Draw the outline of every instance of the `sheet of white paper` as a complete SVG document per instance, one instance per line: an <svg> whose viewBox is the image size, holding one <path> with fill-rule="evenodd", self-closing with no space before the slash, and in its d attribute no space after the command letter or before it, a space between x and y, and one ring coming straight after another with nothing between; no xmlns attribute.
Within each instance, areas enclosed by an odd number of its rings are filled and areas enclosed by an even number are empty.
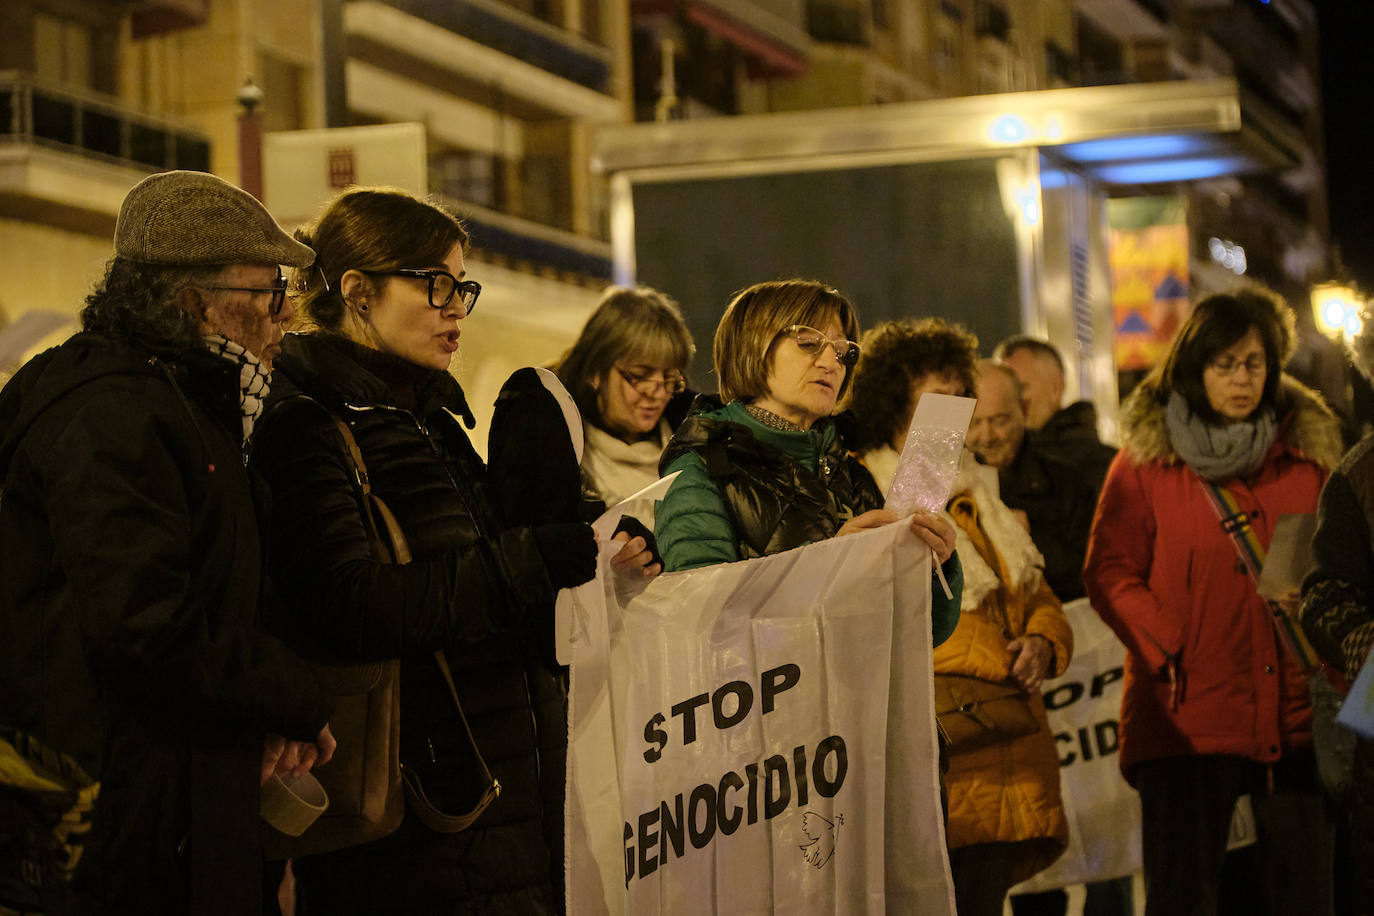
<svg viewBox="0 0 1374 916"><path fill-rule="evenodd" d="M661 500L680 472L673 472L628 497L606 511L591 524L604 550L611 540L622 516L635 514L632 510L636 504ZM557 661L564 666L572 663L571 641L573 629L573 607L570 590L561 589L556 597L555 614L555 648ZM604 573L604 567L598 561L598 577Z"/></svg>
<svg viewBox="0 0 1374 916"><path fill-rule="evenodd" d="M1374 652L1366 659L1342 704L1335 721L1367 738L1374 738Z"/></svg>
<svg viewBox="0 0 1374 916"><path fill-rule="evenodd" d="M592 525L598 537L603 543L610 540L623 515L636 515L633 511L634 504L644 502L650 505L662 499L680 472L673 472L631 495L607 510Z"/></svg>
<svg viewBox="0 0 1374 916"><path fill-rule="evenodd" d="M1281 514L1276 524L1257 586L1260 596L1272 599L1277 599L1293 588L1299 588L1310 567L1312 560L1311 546L1316 527L1316 515L1312 513Z"/></svg>
<svg viewBox="0 0 1374 916"><path fill-rule="evenodd" d="M934 512L941 511L949 499L976 399L931 393L922 394L913 415L885 506L899 516L911 515L918 507Z"/></svg>

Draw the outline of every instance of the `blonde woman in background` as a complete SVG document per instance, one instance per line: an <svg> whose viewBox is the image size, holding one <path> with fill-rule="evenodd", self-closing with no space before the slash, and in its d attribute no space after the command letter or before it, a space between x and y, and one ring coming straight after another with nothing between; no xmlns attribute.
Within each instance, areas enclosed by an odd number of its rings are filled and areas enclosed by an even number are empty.
<svg viewBox="0 0 1374 916"><path fill-rule="evenodd" d="M605 291L598 306L556 372L579 408L583 420L584 448L581 465L584 497L610 507L658 479L661 454L691 402L684 373L696 349L676 302L654 288L612 286ZM643 520L651 527L652 517Z"/></svg>

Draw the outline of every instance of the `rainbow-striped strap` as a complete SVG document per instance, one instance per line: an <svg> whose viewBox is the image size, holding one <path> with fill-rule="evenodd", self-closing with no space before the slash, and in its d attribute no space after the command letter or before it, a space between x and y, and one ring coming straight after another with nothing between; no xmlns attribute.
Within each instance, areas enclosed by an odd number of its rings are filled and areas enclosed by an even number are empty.
<svg viewBox="0 0 1374 916"><path fill-rule="evenodd" d="M1256 585L1267 553L1251 524L1250 514L1243 511L1232 493L1223 487L1198 479L1220 520L1222 530L1231 537L1237 552ZM1291 617L1274 601L1265 599L1271 613L1271 618L1280 640L1305 672L1320 667L1320 660L1296 621Z"/></svg>

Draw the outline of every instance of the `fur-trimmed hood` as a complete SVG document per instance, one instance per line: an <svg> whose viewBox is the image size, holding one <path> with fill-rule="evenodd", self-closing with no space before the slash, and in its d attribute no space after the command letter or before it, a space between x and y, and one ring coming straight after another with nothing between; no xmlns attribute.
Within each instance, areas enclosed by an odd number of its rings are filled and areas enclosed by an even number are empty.
<svg viewBox="0 0 1374 916"><path fill-rule="evenodd" d="M1329 472L1339 464L1343 449L1339 423L1319 394L1285 373L1281 379L1276 400L1276 409L1282 443ZM1137 463L1156 461L1171 464L1181 460L1169 437L1166 418L1166 406L1154 381L1148 378L1129 395L1122 408L1123 450Z"/></svg>

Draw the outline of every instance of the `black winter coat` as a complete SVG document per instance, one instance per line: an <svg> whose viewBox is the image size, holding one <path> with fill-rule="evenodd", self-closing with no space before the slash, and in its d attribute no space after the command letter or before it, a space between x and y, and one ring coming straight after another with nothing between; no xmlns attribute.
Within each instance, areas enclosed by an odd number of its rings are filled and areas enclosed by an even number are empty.
<svg viewBox="0 0 1374 916"><path fill-rule="evenodd" d="M1056 596L1064 603L1086 595L1082 573L1100 482L1093 480L1084 468L1048 453L1040 447L1034 434L1028 433L1011 465L999 473L1000 495L1005 505L1027 513L1032 540L1045 559L1044 576Z"/></svg>
<svg viewBox="0 0 1374 916"><path fill-rule="evenodd" d="M74 757L101 786L89 843L73 881L83 898L82 912L251 914L259 911L258 780L265 732L273 731L298 740L313 740L327 719L326 699L305 663L257 629L262 562L254 484L243 465L237 369L209 352L155 355L84 332L23 366L0 394L0 721Z"/></svg>
<svg viewBox="0 0 1374 916"><path fill-rule="evenodd" d="M269 481L276 510L270 542L273 569L283 585L274 623L303 654L340 661L401 657L401 755L441 810L458 813L469 809L482 787L456 712L431 653L445 649L475 740L503 791L472 828L454 836L431 833L410 815L396 834L374 843L296 862L296 873L312 912L539 913L562 907L562 802L566 733L566 698L561 681L541 650L552 631L552 591L529 529L499 531L483 465L454 416L468 413L460 388L448 373L426 370L331 335L288 336L275 370L272 397L255 434L254 458ZM415 558L406 566L381 565L371 553L350 463L330 413L347 421L364 457L372 487L396 515ZM399 386L413 403L411 410L397 406Z"/></svg>
<svg viewBox="0 0 1374 916"><path fill-rule="evenodd" d="M1110 465L1117 451L1099 440L1097 430L1097 414L1095 406L1090 401L1077 401L1060 409L1039 429L1031 433L1039 449L1045 453L1073 464L1081 475L1091 481L1094 492L1100 492Z"/></svg>

